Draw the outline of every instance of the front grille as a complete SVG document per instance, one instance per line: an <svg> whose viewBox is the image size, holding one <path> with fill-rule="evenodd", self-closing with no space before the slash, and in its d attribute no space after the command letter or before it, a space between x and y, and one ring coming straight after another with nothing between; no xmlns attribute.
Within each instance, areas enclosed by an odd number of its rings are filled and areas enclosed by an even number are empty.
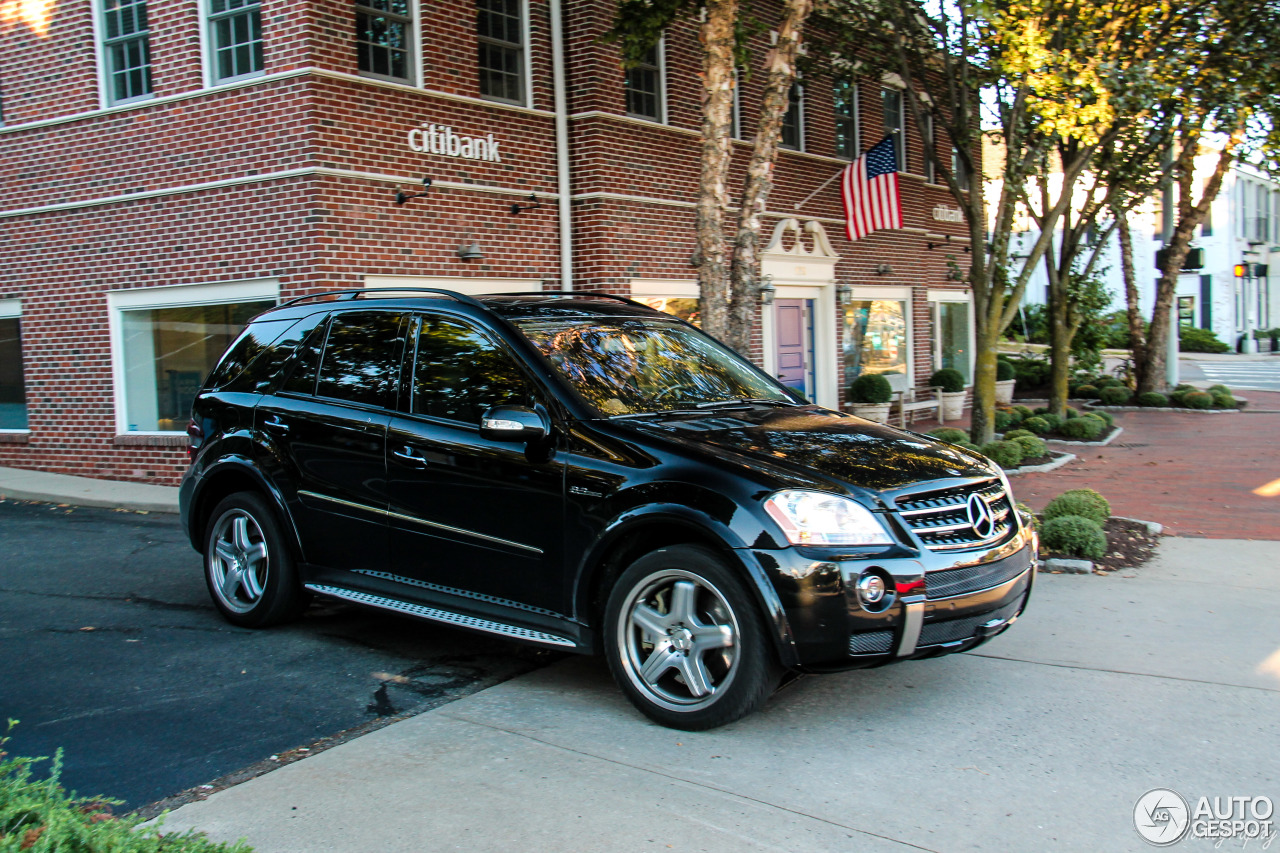
<svg viewBox="0 0 1280 853"><path fill-rule="evenodd" d="M960 595L991 588L1012 580L1026 570L1027 566L1014 558L994 563L930 573L925 576L926 594L927 599L939 599Z"/></svg>
<svg viewBox="0 0 1280 853"><path fill-rule="evenodd" d="M923 626L917 644L918 648L967 640L975 636L979 626L992 621L1003 623L1008 621L1017 613L1022 601L1021 597L995 611L980 615L945 621L928 623Z"/></svg>
<svg viewBox="0 0 1280 853"><path fill-rule="evenodd" d="M904 496L896 499L896 508L900 517L928 550L944 552L991 546L1006 539L1013 531L1013 510L1009 496L998 479L987 482ZM969 500L974 493L981 495L987 506L993 520L993 529L989 535L983 537L975 530L969 515Z"/></svg>
<svg viewBox="0 0 1280 853"><path fill-rule="evenodd" d="M893 632L889 630L856 633L851 635L849 642L849 651L850 655L869 654L881 654L889 652L892 646Z"/></svg>

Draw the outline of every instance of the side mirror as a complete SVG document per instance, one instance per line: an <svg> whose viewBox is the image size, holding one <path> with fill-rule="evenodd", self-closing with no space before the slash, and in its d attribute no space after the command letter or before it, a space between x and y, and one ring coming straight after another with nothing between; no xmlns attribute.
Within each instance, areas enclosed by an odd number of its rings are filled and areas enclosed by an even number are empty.
<svg viewBox="0 0 1280 853"><path fill-rule="evenodd" d="M539 440L547 436L550 431L550 422L545 413L527 407L503 405L489 408L482 415L480 425L480 435L488 440L507 442L529 442Z"/></svg>

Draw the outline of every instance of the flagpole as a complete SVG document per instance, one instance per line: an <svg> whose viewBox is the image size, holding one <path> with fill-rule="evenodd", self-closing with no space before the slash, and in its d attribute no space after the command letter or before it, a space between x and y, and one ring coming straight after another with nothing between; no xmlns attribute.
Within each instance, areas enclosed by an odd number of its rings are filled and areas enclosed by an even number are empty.
<svg viewBox="0 0 1280 853"><path fill-rule="evenodd" d="M833 181L841 175L847 167L841 167L843 168L825 181L817 188L802 200L794 204L794 209L799 210L805 204L811 200L819 193L827 187Z"/></svg>

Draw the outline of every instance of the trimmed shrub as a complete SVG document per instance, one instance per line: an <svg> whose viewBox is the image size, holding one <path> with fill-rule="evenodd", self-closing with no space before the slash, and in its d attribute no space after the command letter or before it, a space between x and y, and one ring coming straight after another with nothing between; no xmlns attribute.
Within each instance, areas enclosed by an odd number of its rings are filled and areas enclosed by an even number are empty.
<svg viewBox="0 0 1280 853"><path fill-rule="evenodd" d="M1046 422L1049 427L1049 431L1055 431L1062 425L1063 419L1056 415L1050 412L1045 412L1035 415Z"/></svg>
<svg viewBox="0 0 1280 853"><path fill-rule="evenodd" d="M1132 396L1132 391L1123 385L1107 386L1101 389L1099 397L1100 401L1106 405L1123 405L1127 404Z"/></svg>
<svg viewBox="0 0 1280 853"><path fill-rule="evenodd" d="M1049 423L1043 418L1039 416L1033 416L1023 421L1022 426L1026 429L1037 435L1042 435L1048 433L1050 429Z"/></svg>
<svg viewBox="0 0 1280 853"><path fill-rule="evenodd" d="M1114 424L1114 417L1111 413L1104 411L1096 410L1089 413L1088 414L1101 419L1109 427Z"/></svg>
<svg viewBox="0 0 1280 853"><path fill-rule="evenodd" d="M1033 357L1025 357L1014 360L1010 360L1014 368L1017 386L1023 388L1035 388L1044 385L1048 382L1051 370L1051 366L1047 358Z"/></svg>
<svg viewBox="0 0 1280 853"><path fill-rule="evenodd" d="M968 434L962 430L955 428L940 427L932 430L926 434L948 443L957 444L968 440Z"/></svg>
<svg viewBox="0 0 1280 853"><path fill-rule="evenodd" d="M1212 393L1219 392L1227 394L1231 394L1232 393L1230 388L1222 384L1215 384L1210 386L1205 390L1212 394ZM1193 386L1187 386L1189 390L1194 390Z"/></svg>
<svg viewBox="0 0 1280 853"><path fill-rule="evenodd" d="M1004 432L1010 427L1020 423L1022 419L1018 414L1008 409L998 409L994 415L994 429L998 432Z"/></svg>
<svg viewBox="0 0 1280 853"><path fill-rule="evenodd" d="M1005 470L1019 467L1023 457L1022 447L1016 441L999 440L982 445L979 450L985 456Z"/></svg>
<svg viewBox="0 0 1280 853"><path fill-rule="evenodd" d="M1182 392L1187 392L1197 390L1195 386L1184 383L1180 383L1173 389L1173 393ZM1225 387L1224 385L1219 387Z"/></svg>
<svg viewBox="0 0 1280 853"><path fill-rule="evenodd" d="M1176 407L1185 407L1185 395L1192 392L1188 390L1174 390L1168 395L1169 405Z"/></svg>
<svg viewBox="0 0 1280 853"><path fill-rule="evenodd" d="M1101 525L1110 515L1110 506L1108 501L1093 489L1082 488L1067 491L1056 497L1046 505L1043 515L1046 520L1062 516L1074 515L1087 518Z"/></svg>
<svg viewBox="0 0 1280 853"><path fill-rule="evenodd" d="M1035 433L1027 429L1015 429L1004 434L1004 440L1012 440L1021 437L1035 437Z"/></svg>
<svg viewBox="0 0 1280 853"><path fill-rule="evenodd" d="M1229 393L1216 392L1210 391L1214 408L1237 408L1237 404L1233 396Z"/></svg>
<svg viewBox="0 0 1280 853"><path fill-rule="evenodd" d="M963 391L965 386L964 379L958 370L950 368L942 368L931 375L928 385L935 387L940 387L942 391L951 393Z"/></svg>
<svg viewBox="0 0 1280 853"><path fill-rule="evenodd" d="M1016 371L1012 363L1004 359L998 359L996 363L996 381L1006 381L1016 378Z"/></svg>
<svg viewBox="0 0 1280 853"><path fill-rule="evenodd" d="M1010 439L1006 437L1006 441L1012 441L1020 446L1022 450L1024 460L1038 458L1044 456L1047 450L1044 440L1033 435L1023 435Z"/></svg>
<svg viewBox="0 0 1280 853"><path fill-rule="evenodd" d="M1110 387L1120 386L1124 384L1117 378L1109 376L1102 376L1095 380L1093 384L1099 389Z"/></svg>
<svg viewBox="0 0 1280 853"><path fill-rule="evenodd" d="M1077 387L1074 396L1080 399L1085 399L1089 400L1098 399L1099 393L1099 388L1092 384L1085 384Z"/></svg>
<svg viewBox="0 0 1280 853"><path fill-rule="evenodd" d="M1045 521L1039 530L1041 541L1047 549L1064 553L1074 556L1094 560L1102 558L1107 553L1107 537L1100 524L1088 518L1072 515L1063 515Z"/></svg>
<svg viewBox="0 0 1280 853"><path fill-rule="evenodd" d="M1014 411L1018 412L1024 420L1034 414L1033 410L1025 405L1017 404L1012 407Z"/></svg>
<svg viewBox="0 0 1280 853"><path fill-rule="evenodd" d="M1211 330L1192 327L1184 327L1179 330L1179 351L1184 352L1195 352L1218 353L1227 352L1230 348L1227 344L1221 341Z"/></svg>
<svg viewBox="0 0 1280 853"><path fill-rule="evenodd" d="M882 374L872 373L864 373L856 378L850 385L850 397L852 402L867 404L882 404L890 402L893 392L888 380Z"/></svg>
<svg viewBox="0 0 1280 853"><path fill-rule="evenodd" d="M1066 421L1058 428L1058 433L1067 438L1075 440L1090 441L1096 440L1103 432L1105 425L1101 420L1090 417L1081 417Z"/></svg>
<svg viewBox="0 0 1280 853"><path fill-rule="evenodd" d="M1064 418L1068 420L1079 417L1080 414L1078 410L1070 406L1064 406Z"/></svg>
<svg viewBox="0 0 1280 853"><path fill-rule="evenodd" d="M1144 407L1166 407L1170 401L1165 395L1158 392L1143 392L1134 398L1137 405Z"/></svg>
<svg viewBox="0 0 1280 853"><path fill-rule="evenodd" d="M1197 409L1208 409L1213 407L1213 396L1207 392L1199 391L1186 392L1183 398L1183 406L1188 408Z"/></svg>

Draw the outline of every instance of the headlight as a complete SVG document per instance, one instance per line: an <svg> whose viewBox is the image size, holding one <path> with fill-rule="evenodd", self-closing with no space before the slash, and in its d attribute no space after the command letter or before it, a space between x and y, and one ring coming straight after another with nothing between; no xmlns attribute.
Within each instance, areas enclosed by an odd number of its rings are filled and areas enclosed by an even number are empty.
<svg viewBox="0 0 1280 853"><path fill-rule="evenodd" d="M825 493L796 490L778 492L765 501L765 509L782 529L790 543L800 545L886 545L894 542L872 512L850 499Z"/></svg>

